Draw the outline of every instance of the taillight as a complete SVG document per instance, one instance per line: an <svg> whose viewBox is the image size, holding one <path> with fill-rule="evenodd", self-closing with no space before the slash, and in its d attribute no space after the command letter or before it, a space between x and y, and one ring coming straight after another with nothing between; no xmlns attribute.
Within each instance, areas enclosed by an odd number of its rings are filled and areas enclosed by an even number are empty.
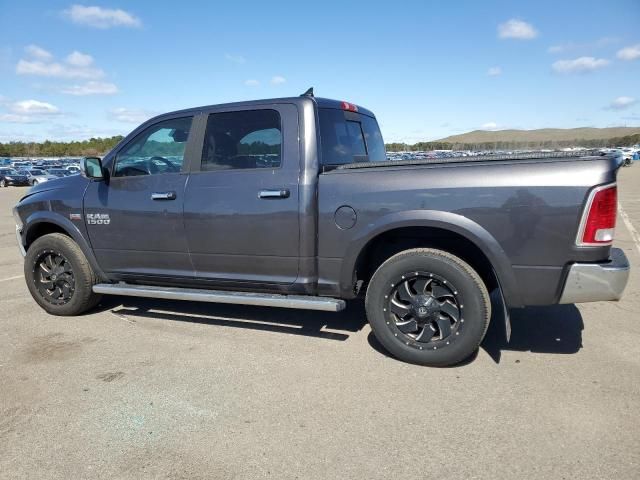
<svg viewBox="0 0 640 480"><path fill-rule="evenodd" d="M581 224L577 241L577 245L582 246L598 246L612 244L616 222L617 206L617 184L609 185L598 187L591 192L589 196Z"/></svg>
<svg viewBox="0 0 640 480"><path fill-rule="evenodd" d="M346 102L343 101L342 104L342 109L348 111L354 112L358 112L358 108L356 105Z"/></svg>

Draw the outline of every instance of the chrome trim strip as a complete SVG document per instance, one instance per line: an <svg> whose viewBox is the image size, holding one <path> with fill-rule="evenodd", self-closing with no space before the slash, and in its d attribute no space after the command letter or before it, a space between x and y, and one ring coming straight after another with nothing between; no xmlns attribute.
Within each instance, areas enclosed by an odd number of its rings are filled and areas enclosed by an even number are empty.
<svg viewBox="0 0 640 480"><path fill-rule="evenodd" d="M93 291L97 293L128 296L204 302L264 306L337 312L343 310L346 306L346 301L339 299L320 297L239 292L193 289L185 288L132 285L123 283L115 284L102 283L94 286Z"/></svg>
<svg viewBox="0 0 640 480"><path fill-rule="evenodd" d="M583 243L582 240L587 219L595 196L598 192L611 187L617 186L617 182L614 182L593 188L589 194L585 207L583 210L577 236L575 241L576 247L610 246L613 242L613 238L610 242L588 243Z"/></svg>
<svg viewBox="0 0 640 480"><path fill-rule="evenodd" d="M623 251L617 248L612 248L610 261L606 263L576 263L571 265L559 303L563 304L599 301L614 301L620 299L628 282L630 268L629 263Z"/></svg>

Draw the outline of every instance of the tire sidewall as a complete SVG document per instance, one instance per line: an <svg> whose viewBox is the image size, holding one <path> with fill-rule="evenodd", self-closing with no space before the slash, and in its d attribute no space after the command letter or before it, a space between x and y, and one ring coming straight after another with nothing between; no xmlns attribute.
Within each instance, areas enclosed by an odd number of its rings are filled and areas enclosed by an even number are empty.
<svg viewBox="0 0 640 480"><path fill-rule="evenodd" d="M376 337L390 353L402 360L423 365L444 366L457 363L465 359L475 351L486 332L490 310L489 298L486 289L470 266L453 256L442 257L436 249L426 253L417 253L404 252L393 257L383 264L372 277L366 296L366 308L369 321ZM394 280L416 271L425 271L442 277L454 285L458 292L458 299L461 305L461 322L458 328L459 335L451 334L448 345L444 340L425 344L422 351L415 346L407 345L402 335L387 323L389 320L384 310L386 302L385 296L390 294ZM467 269L475 274L475 278L469 275Z"/></svg>

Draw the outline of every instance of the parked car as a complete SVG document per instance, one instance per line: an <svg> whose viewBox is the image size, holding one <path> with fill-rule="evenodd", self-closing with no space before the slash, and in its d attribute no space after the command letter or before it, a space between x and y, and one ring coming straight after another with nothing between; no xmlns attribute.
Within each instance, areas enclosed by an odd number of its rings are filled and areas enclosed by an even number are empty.
<svg viewBox="0 0 640 480"><path fill-rule="evenodd" d="M51 176L58 177L65 177L73 174L66 169L64 168L51 168L45 171Z"/></svg>
<svg viewBox="0 0 640 480"><path fill-rule="evenodd" d="M0 187L6 187L10 185L20 186L23 185L29 185L28 178L24 175L20 174L18 171L13 168L0 168Z"/></svg>
<svg viewBox="0 0 640 480"><path fill-rule="evenodd" d="M30 168L32 169L21 170L17 171L21 174L27 176L30 185L36 185L40 183L46 182L46 181L58 178L56 176L48 174L45 170L36 168Z"/></svg>
<svg viewBox="0 0 640 480"><path fill-rule="evenodd" d="M25 168L29 168L32 166L31 162L23 161L15 161L13 162L12 163L12 167L16 169Z"/></svg>
<svg viewBox="0 0 640 480"><path fill-rule="evenodd" d="M434 366L454 365L472 354L483 339L491 317L490 290L508 321L508 309L526 306L620 299L627 282L630 267L623 251L612 247L616 219L618 163L613 158L569 151L536 159L536 155L387 161L382 137L374 113L352 103L316 98L308 91L303 96L202 107L164 114L143 123L103 158L84 158L81 174L34 187L14 209L27 286L36 303L53 315L78 315L96 305L104 294L335 311L344 309L346 302L362 296L373 334L390 353L405 361Z"/></svg>
<svg viewBox="0 0 640 480"><path fill-rule="evenodd" d="M79 174L80 172L80 167L76 165L69 165L71 166L67 166L66 169L70 174Z"/></svg>

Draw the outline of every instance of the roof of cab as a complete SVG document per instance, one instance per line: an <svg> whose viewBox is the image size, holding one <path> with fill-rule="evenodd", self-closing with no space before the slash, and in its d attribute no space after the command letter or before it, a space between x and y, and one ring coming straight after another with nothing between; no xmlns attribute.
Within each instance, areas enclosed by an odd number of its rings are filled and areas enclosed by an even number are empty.
<svg viewBox="0 0 640 480"><path fill-rule="evenodd" d="M343 109L343 101L303 95L301 96L252 100L246 101L207 105L163 113L144 123L149 123L149 121L159 119L165 116L173 116L176 114L195 114L201 111L229 107L247 107L261 105L265 105L281 103L292 103L297 104L309 101L314 101L319 108L324 108ZM358 105L350 104L357 106L357 112L376 118L372 111Z"/></svg>

